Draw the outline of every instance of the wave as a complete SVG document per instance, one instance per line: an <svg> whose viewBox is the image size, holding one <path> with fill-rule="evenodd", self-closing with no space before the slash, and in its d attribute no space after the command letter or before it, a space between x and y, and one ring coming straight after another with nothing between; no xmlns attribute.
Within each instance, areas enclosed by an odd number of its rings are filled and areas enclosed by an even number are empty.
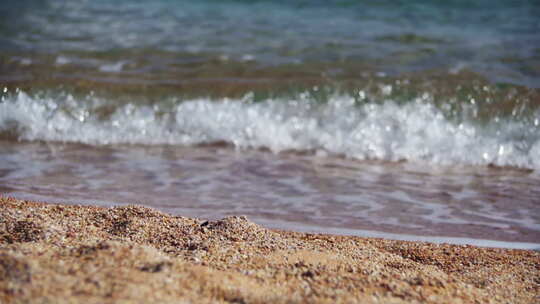
<svg viewBox="0 0 540 304"><path fill-rule="evenodd" d="M439 108L427 101L419 99L406 103L399 104L391 100L359 104L353 97L346 95L334 95L324 103L314 101L301 94L297 98L271 99L261 102L253 102L248 99L213 99L205 98L149 104L132 103L117 105L113 101L89 95L78 99L70 95L39 97L19 92L3 97L0 103L0 135L4 138L32 141L52 141L81 143L93 145L124 144L144 144L195 145L225 142L240 148L265 148L277 153L283 151L311 151L319 155L342 155L359 160L372 159L394 161L404 160L449 165L484 165L507 166L540 170L540 141L539 110L529 120L495 119L481 123L472 118L459 120L450 118Z"/></svg>

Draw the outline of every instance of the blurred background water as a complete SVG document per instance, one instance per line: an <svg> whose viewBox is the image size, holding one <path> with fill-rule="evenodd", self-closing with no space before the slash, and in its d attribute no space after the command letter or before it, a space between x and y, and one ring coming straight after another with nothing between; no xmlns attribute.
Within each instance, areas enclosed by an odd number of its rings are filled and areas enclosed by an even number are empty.
<svg viewBox="0 0 540 304"><path fill-rule="evenodd" d="M87 1L14 1L2 7L1 27L3 63L65 65L74 65L82 69L133 74L174 73L184 69L212 69L228 62L251 62L246 69L261 69L269 66L290 65L330 64L327 70L319 71L334 74L357 73L362 71L348 71L345 63L362 64L388 74L429 69L444 69L452 71L468 68L493 80L538 87L540 71L540 20L540 5L535 1L423 1L207 1ZM302 67L288 67L295 73L302 74ZM331 63L340 63L339 67L332 68Z"/></svg>

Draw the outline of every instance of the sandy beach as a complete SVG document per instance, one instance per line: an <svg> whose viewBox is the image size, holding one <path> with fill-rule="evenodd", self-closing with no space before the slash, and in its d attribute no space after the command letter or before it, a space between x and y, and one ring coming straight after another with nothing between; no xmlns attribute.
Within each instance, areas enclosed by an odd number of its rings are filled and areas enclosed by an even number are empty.
<svg viewBox="0 0 540 304"><path fill-rule="evenodd" d="M0 303L495 303L540 303L540 30L540 1L356 1L254 0L248 1L180 0L134 1L45 0L41 1L4 1L0 7L0 228Z"/></svg>
<svg viewBox="0 0 540 304"><path fill-rule="evenodd" d="M38 203L0 197L0 303L538 303L540 292L540 253L535 251L482 248L476 247L302 233L266 229L241 216L209 221L169 215L149 208L134 205L110 208Z"/></svg>

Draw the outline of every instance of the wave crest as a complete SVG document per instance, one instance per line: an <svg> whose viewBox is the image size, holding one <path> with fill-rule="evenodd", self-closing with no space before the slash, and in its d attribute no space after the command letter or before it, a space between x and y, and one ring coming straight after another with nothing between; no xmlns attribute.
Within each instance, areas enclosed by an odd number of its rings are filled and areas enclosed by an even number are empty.
<svg viewBox="0 0 540 304"><path fill-rule="evenodd" d="M165 103L153 105L127 104L116 106L110 101L91 96L78 100L70 95L59 97L37 97L21 92L3 98L0 104L0 136L11 139L74 142L96 145L113 144L148 144L194 145L221 142L230 143L239 148L267 148L275 152L289 150L318 152L343 155L357 159L376 159L393 161L406 160L449 165L460 164L511 166L533 169L540 169L540 127L536 121L497 120L481 123L471 120L455 121L446 117L442 111L429 102L419 100L403 104L398 104L389 99L380 103L357 104L354 98L344 95L331 96L327 103L318 103L305 98L273 99L255 103L240 99L192 99L166 106ZM102 113L104 107L112 108L107 115Z"/></svg>

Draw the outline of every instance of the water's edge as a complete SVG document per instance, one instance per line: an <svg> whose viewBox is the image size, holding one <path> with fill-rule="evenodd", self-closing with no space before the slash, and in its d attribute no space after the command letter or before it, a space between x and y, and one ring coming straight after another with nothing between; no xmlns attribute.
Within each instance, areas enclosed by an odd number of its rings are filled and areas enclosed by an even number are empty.
<svg viewBox="0 0 540 304"><path fill-rule="evenodd" d="M493 240L459 237L437 236L426 236L385 232L368 230L348 229L344 228L324 227L324 228L303 224L283 222L270 221L258 218L249 218L259 224L274 229L295 231L304 233L327 234L362 237L367 238L378 238L394 240L417 242L425 242L439 244L447 243L457 245L471 245L480 247L499 248L533 250L540 251L540 243L524 242L513 242Z"/></svg>

